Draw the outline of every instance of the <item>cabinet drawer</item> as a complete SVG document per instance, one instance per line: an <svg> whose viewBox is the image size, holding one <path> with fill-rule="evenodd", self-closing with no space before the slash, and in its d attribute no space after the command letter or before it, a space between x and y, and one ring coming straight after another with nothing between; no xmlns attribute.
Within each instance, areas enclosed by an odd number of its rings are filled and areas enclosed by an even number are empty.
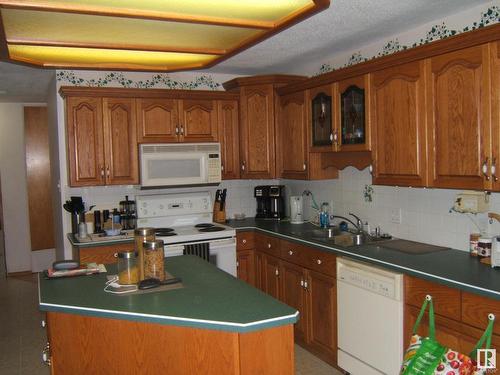
<svg viewBox="0 0 500 375"><path fill-rule="evenodd" d="M304 266L303 261L304 255L308 248L300 244L287 241L283 240L280 240L280 253L281 258L292 263L299 265Z"/></svg>
<svg viewBox="0 0 500 375"><path fill-rule="evenodd" d="M129 243L126 243L111 245L82 248L79 249L79 259L80 263L89 263L93 262L98 263L108 264L117 263L117 258L113 255L118 252L130 251L134 251L134 243L133 242Z"/></svg>
<svg viewBox="0 0 500 375"><path fill-rule="evenodd" d="M433 297L435 313L442 315L455 320L460 321L461 317L461 295L458 289L451 288L431 282L409 276L405 276L405 302L410 305L417 307L421 307L427 293Z"/></svg>
<svg viewBox="0 0 500 375"><path fill-rule="evenodd" d="M255 235L253 231L249 231L245 232L237 232L237 250L244 250L253 249L255 246Z"/></svg>
<svg viewBox="0 0 500 375"><path fill-rule="evenodd" d="M259 233L257 233L255 237L255 245L257 250L267 253L273 256L280 257L280 241L278 238Z"/></svg>
<svg viewBox="0 0 500 375"><path fill-rule="evenodd" d="M336 256L333 254L314 249L315 248L306 248L305 251L301 251L299 256L300 258L301 264L305 267L318 272L335 277L336 273Z"/></svg>
<svg viewBox="0 0 500 375"><path fill-rule="evenodd" d="M483 329L487 326L487 316L489 313L493 313L497 320L494 325L494 333L500 335L500 325L498 321L500 317L500 301L477 295L465 292L462 292L462 313L461 317L463 322L475 327Z"/></svg>

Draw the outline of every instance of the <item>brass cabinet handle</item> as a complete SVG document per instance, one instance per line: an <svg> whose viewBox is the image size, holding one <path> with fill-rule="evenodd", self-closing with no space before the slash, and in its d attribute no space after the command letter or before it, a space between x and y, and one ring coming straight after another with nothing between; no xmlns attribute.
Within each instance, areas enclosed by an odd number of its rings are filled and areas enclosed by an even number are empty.
<svg viewBox="0 0 500 375"><path fill-rule="evenodd" d="M289 250L288 253L289 255L293 255L294 252L291 250Z"/></svg>
<svg viewBox="0 0 500 375"><path fill-rule="evenodd" d="M306 279L304 282L304 289L307 290L308 290L308 283Z"/></svg>
<svg viewBox="0 0 500 375"><path fill-rule="evenodd" d="M110 170L109 166L107 166L106 171L107 178L108 177L110 177Z"/></svg>
<svg viewBox="0 0 500 375"><path fill-rule="evenodd" d="M101 170L101 178L104 178L105 172L104 171L104 167L101 166L100 168Z"/></svg>
<svg viewBox="0 0 500 375"><path fill-rule="evenodd" d="M306 167L306 163L304 163L303 165L303 169L305 172L307 165Z"/></svg>
<svg viewBox="0 0 500 375"><path fill-rule="evenodd" d="M242 161L241 169L244 171L245 169L245 161Z"/></svg>
<svg viewBox="0 0 500 375"><path fill-rule="evenodd" d="M303 289L304 285L304 280L302 279L301 278L300 283L300 284Z"/></svg>
<svg viewBox="0 0 500 375"><path fill-rule="evenodd" d="M45 320L42 320L41 323L41 327L44 328L48 325L47 324Z"/></svg>
<svg viewBox="0 0 500 375"><path fill-rule="evenodd" d="M244 244L248 241L245 239L243 239L242 242Z"/></svg>
<svg viewBox="0 0 500 375"><path fill-rule="evenodd" d="M321 259L317 259L317 261L316 261L318 265L321 265L322 264L322 260Z"/></svg>
<svg viewBox="0 0 500 375"><path fill-rule="evenodd" d="M493 181L496 182L498 181L498 177L496 175L496 158L493 158L492 160L492 164L490 168L491 174L492 178L493 176Z"/></svg>
<svg viewBox="0 0 500 375"><path fill-rule="evenodd" d="M275 275L278 276L279 276L279 270L277 267L275 270Z"/></svg>
<svg viewBox="0 0 500 375"><path fill-rule="evenodd" d="M181 125L180 130L180 134L183 135L184 135L184 130L183 125Z"/></svg>
<svg viewBox="0 0 500 375"><path fill-rule="evenodd" d="M338 133L336 129L333 134L333 140L335 144L338 144Z"/></svg>
<svg viewBox="0 0 500 375"><path fill-rule="evenodd" d="M332 133L331 132L329 137L330 141L333 141L334 137Z"/></svg>
<svg viewBox="0 0 500 375"><path fill-rule="evenodd" d="M267 248L271 248L271 244L269 242L267 246L269 247Z"/></svg>
<svg viewBox="0 0 500 375"><path fill-rule="evenodd" d="M490 177L487 172L488 172L488 166L489 158L487 157L483 163L482 166L482 171L483 175L488 182L490 179Z"/></svg>
<svg viewBox="0 0 500 375"><path fill-rule="evenodd" d="M221 171L224 171L224 166L225 165L221 164Z"/></svg>

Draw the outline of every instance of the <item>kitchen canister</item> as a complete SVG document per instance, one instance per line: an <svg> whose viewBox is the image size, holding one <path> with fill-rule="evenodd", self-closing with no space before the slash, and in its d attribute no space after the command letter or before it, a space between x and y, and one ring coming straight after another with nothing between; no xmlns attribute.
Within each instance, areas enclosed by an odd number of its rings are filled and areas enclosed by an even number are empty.
<svg viewBox="0 0 500 375"><path fill-rule="evenodd" d="M470 256L477 257L478 255L478 242L481 236L481 234L479 233L471 233L469 239L469 252Z"/></svg>
<svg viewBox="0 0 500 375"><path fill-rule="evenodd" d="M165 279L164 258L164 242L161 240L155 240L153 241L146 241L143 243L144 247L144 275L146 279L150 278L154 278L162 281Z"/></svg>
<svg viewBox="0 0 500 375"><path fill-rule="evenodd" d="M478 256L480 259L487 258L491 257L492 239L491 237L480 237L478 241L478 247L477 245L478 252Z"/></svg>
<svg viewBox="0 0 500 375"><path fill-rule="evenodd" d="M137 259L138 253L134 251L129 251L125 252L120 252L116 254L118 261L117 268L118 266L118 283L121 285L130 285L139 283L139 269Z"/></svg>
<svg viewBox="0 0 500 375"><path fill-rule="evenodd" d="M145 279L144 272L144 241L155 241L155 229L150 227L144 227L135 229L134 233L135 245L135 250L138 254L139 277L141 281Z"/></svg>

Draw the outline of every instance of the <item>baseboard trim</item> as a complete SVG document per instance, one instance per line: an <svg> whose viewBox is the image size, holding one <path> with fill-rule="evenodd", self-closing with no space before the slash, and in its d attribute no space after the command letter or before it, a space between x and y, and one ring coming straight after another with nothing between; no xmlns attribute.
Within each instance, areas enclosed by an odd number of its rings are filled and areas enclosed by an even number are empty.
<svg viewBox="0 0 500 375"><path fill-rule="evenodd" d="M25 276L33 274L35 272L29 271L20 271L18 272L11 272L7 273L7 277L14 277Z"/></svg>

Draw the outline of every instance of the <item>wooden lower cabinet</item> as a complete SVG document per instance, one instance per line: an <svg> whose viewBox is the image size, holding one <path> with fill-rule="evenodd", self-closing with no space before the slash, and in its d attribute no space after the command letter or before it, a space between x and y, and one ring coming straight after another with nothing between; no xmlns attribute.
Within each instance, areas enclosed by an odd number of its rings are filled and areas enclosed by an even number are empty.
<svg viewBox="0 0 500 375"><path fill-rule="evenodd" d="M255 285L255 252L253 249L237 251L237 277L251 285Z"/></svg>
<svg viewBox="0 0 500 375"><path fill-rule="evenodd" d="M281 298L280 275L281 277L281 261L277 258L269 255L265 255L262 259L261 264L261 289L266 293L277 299L282 300Z"/></svg>
<svg viewBox="0 0 500 375"><path fill-rule="evenodd" d="M300 315L299 321L294 326L295 337L296 341L303 343L307 343L308 339L308 326L309 316L307 306L307 292L305 288L307 277L307 270L301 267L282 260L281 267L281 300L288 305L298 310Z"/></svg>
<svg viewBox="0 0 500 375"><path fill-rule="evenodd" d="M117 257L116 259L115 254L119 252L130 251L134 250L134 243L133 242L129 243L123 243L111 245L90 247L73 247L73 259L78 259L82 263L93 263L112 264L117 262Z"/></svg>
<svg viewBox="0 0 500 375"><path fill-rule="evenodd" d="M405 331L404 340L405 348L408 346L415 322L426 294L433 296L435 312L436 338L441 344L465 354L471 351L483 333L488 323L487 317L490 312L498 316L500 312L500 301L480 296L431 282L405 275ZM500 350L500 329L497 322L494 326L494 333L492 339L492 348ZM427 312L422 320L417 333L424 336L428 335L428 316Z"/></svg>

